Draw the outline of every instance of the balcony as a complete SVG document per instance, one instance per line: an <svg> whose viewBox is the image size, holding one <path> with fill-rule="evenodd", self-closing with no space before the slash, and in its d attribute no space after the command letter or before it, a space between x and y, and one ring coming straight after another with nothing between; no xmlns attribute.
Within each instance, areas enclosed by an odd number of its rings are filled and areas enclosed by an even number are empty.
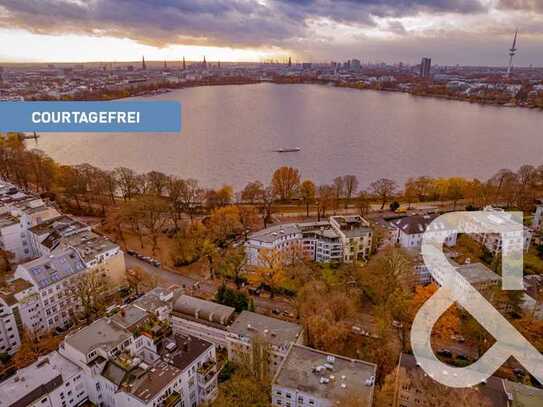
<svg viewBox="0 0 543 407"><path fill-rule="evenodd" d="M174 391L165 399L163 403L163 407L172 407L179 406L181 402L181 395L177 392Z"/></svg>
<svg viewBox="0 0 543 407"><path fill-rule="evenodd" d="M202 387L206 387L210 382L214 380L218 373L217 368L216 362L213 360L209 360L203 364L197 371L198 375L198 384Z"/></svg>

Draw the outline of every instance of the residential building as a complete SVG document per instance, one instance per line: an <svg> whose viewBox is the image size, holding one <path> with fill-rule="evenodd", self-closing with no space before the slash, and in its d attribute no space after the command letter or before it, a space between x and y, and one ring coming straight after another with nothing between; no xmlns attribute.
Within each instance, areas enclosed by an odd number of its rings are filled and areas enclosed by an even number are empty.
<svg viewBox="0 0 543 407"><path fill-rule="evenodd" d="M333 229L339 234L343 250L343 262L350 263L359 260L366 260L370 255L372 239L372 232L368 222L360 216L356 215L352 216L332 216L330 219L330 223Z"/></svg>
<svg viewBox="0 0 543 407"><path fill-rule="evenodd" d="M263 252L276 251L285 255L285 261L289 260L288 255L302 255L313 261L326 263L331 262L350 262L367 259L371 250L372 232L368 222L360 216L332 216L328 221L297 223L278 225L270 227L254 233L249 236L245 245L249 265L261 265Z"/></svg>
<svg viewBox="0 0 543 407"><path fill-rule="evenodd" d="M354 398L360 401L360 405L369 406L373 404L374 389L377 366L374 364L328 353L297 344L293 344L272 381L272 405L276 407L331 407L341 405L343 401Z"/></svg>
<svg viewBox="0 0 543 407"><path fill-rule="evenodd" d="M170 335L167 322L158 322L155 316L144 311L133 305L128 305L109 318L103 318L66 337L59 351L81 368L89 399L94 404L106 407L196 406L214 400L217 394L217 379L218 373L214 344L188 335Z"/></svg>
<svg viewBox="0 0 543 407"><path fill-rule="evenodd" d="M390 222L392 226L396 228L396 233L393 240L402 247L409 249L421 247L424 233L428 231L435 236L443 237L447 246L453 246L456 244L457 234L449 225L442 221L438 221L431 223L440 215L435 214L431 215L413 215L394 220Z"/></svg>
<svg viewBox="0 0 543 407"><path fill-rule="evenodd" d="M29 329L36 331L48 331L58 328L62 329L68 327L72 324L74 315L79 305L72 288L75 280L86 268L80 257L72 248L61 253L48 257L44 256L18 266L15 272L15 277L28 281L32 284L38 297L39 305L38 314L42 321L38 326L35 320L23 320L23 324ZM37 317L34 313L32 317Z"/></svg>
<svg viewBox="0 0 543 407"><path fill-rule="evenodd" d="M494 233L474 233L470 235L490 252L494 255L501 252L503 247L502 239L506 239L509 249L513 250L517 249L527 251L529 249L533 235L533 230L521 224L522 232L517 231L519 227L517 220L513 219L512 215L507 213L503 209L487 206L483 209L490 214L483 220L478 217L473 217L467 220L471 225L466 225L474 230L484 230L487 228L497 231ZM496 212L496 216L492 215Z"/></svg>
<svg viewBox="0 0 543 407"><path fill-rule="evenodd" d="M300 325L248 311L243 311L228 328L227 345L229 360L249 362L260 374L273 376L287 355L291 343L303 343L303 329Z"/></svg>
<svg viewBox="0 0 543 407"><path fill-rule="evenodd" d="M235 308L204 300L186 295L181 295L175 302L171 314L172 331L176 334L181 334L190 335L207 341L212 343L217 347L226 349L228 344L227 335L227 327L234 321Z"/></svg>
<svg viewBox="0 0 543 407"><path fill-rule="evenodd" d="M429 377L418 364L414 356L401 354L396 373L396 386L393 407L426 407L440 405L440 399L446 398L450 401L458 400L458 403L463 403L466 399L470 400L471 405L482 405L494 407L533 406L533 407L543 405L543 390L506 380L493 376L484 383L468 389L460 389L443 386Z"/></svg>
<svg viewBox="0 0 543 407"><path fill-rule="evenodd" d="M81 369L76 365L55 351L48 354L29 366L17 370L16 374L0 383L0 406L11 407L22 407L26 406L39 407L74 407L83 405L88 399Z"/></svg>

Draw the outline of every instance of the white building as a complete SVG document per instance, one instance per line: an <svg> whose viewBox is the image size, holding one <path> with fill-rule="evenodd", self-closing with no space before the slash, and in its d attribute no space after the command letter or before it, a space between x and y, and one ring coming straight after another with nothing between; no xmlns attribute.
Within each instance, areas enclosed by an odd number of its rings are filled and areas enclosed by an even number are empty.
<svg viewBox="0 0 543 407"><path fill-rule="evenodd" d="M88 400L81 369L76 365L55 351L48 354L29 366L18 370L15 375L0 383L0 406L13 407L22 407L26 406L39 407L75 407L83 404Z"/></svg>
<svg viewBox="0 0 543 407"><path fill-rule="evenodd" d="M62 253L48 257L41 257L35 260L19 265L15 272L15 277L28 281L32 284L38 297L39 307L38 314L42 321L39 326L35 326L36 320L22 322L26 327L37 332L42 331L49 331L57 328L67 328L72 324L74 315L78 307L78 302L72 289L75 280L86 268L78 254L71 249ZM35 318L36 314L31 315Z"/></svg>
<svg viewBox="0 0 543 407"><path fill-rule="evenodd" d="M234 318L235 308L204 300L186 295L181 295L175 302L171 314L171 320L173 332L177 334L191 335L210 342L220 348L226 349L228 344L227 335L227 328L232 322Z"/></svg>
<svg viewBox="0 0 543 407"><path fill-rule="evenodd" d="M327 353L294 343L290 349L287 356L272 381L272 406L277 407L333 407L341 405L342 401L354 398L360 401L360 405L369 406L373 404L374 389L377 366L374 364Z"/></svg>
<svg viewBox="0 0 543 407"><path fill-rule="evenodd" d="M454 246L456 243L457 233L452 231L452 228L448 225L441 221L431 224L439 215L435 214L433 215L414 215L401 218L390 222L391 225L396 228L396 232L393 236L394 241L402 247L407 249L420 248L422 244L422 239L424 234L427 230L436 236L447 236L444 243L449 246Z"/></svg>
<svg viewBox="0 0 543 407"><path fill-rule="evenodd" d="M248 264L253 265L261 265L263 253L267 251L275 251L285 255L287 261L290 254L295 255L300 254L313 261L320 262L350 262L367 259L371 251L372 232L367 221L359 216L333 216L327 221L286 224L273 226L251 234L245 244Z"/></svg>
<svg viewBox="0 0 543 407"><path fill-rule="evenodd" d="M261 372L269 373L269 378L273 376L287 355L291 343L302 343L303 339L303 329L300 325L248 311L243 311L228 329L227 342L228 340L228 356L229 360L238 361L248 361L257 369ZM261 345L259 350L255 349L256 343ZM255 354L258 354L259 360L255 361ZM258 364L267 364L267 366L255 366Z"/></svg>
<svg viewBox="0 0 543 407"><path fill-rule="evenodd" d="M217 381L218 371L216 361L215 347L210 343L194 337L179 335L154 337L155 330L140 309L131 304L123 313L119 313L110 318L103 318L76 332L67 336L59 351L63 355L78 365L83 371L83 377L90 401L97 405L105 407L196 406L213 400L217 394ZM158 326L167 327L162 322Z"/></svg>
<svg viewBox="0 0 543 407"><path fill-rule="evenodd" d="M533 219L532 227L536 230L540 230L543 223L543 205L537 205L535 213Z"/></svg>

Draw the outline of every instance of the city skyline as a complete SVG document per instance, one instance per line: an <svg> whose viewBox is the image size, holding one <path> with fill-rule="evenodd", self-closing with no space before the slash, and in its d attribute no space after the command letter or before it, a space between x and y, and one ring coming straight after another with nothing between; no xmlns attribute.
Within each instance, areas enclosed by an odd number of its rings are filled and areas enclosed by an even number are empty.
<svg viewBox="0 0 543 407"><path fill-rule="evenodd" d="M506 66L512 35L519 30L519 51L515 56L515 66L543 65L541 46L543 35L543 4L528 0L411 0L402 2L369 0L360 1L344 0L333 3L325 0L283 1L198 1L98 0L86 3L70 0L18 1L0 0L0 40L4 44L0 53L0 62L81 62L134 60L135 55L145 55L148 60L179 60L183 55L189 60L201 60L204 54L210 60L260 62L273 59L281 61L291 56L294 61L322 62L358 58L367 61L390 63L400 61L416 64L424 54L430 56L436 64Z"/></svg>

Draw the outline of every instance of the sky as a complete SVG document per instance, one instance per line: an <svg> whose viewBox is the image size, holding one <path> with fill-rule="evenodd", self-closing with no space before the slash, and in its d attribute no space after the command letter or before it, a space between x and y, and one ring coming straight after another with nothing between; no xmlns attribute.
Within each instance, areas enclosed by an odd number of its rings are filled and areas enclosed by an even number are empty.
<svg viewBox="0 0 543 407"><path fill-rule="evenodd" d="M290 56L295 61L321 62L340 61L356 58L366 62L398 62L417 63L422 56L430 56L437 65L506 65L515 30L519 30L519 49L515 62L517 66L543 66L543 0L0 0L0 62L59 62L136 61L144 54L147 60L179 60L184 56L189 60L201 60L205 54L207 61L246 61L285 60Z"/></svg>

